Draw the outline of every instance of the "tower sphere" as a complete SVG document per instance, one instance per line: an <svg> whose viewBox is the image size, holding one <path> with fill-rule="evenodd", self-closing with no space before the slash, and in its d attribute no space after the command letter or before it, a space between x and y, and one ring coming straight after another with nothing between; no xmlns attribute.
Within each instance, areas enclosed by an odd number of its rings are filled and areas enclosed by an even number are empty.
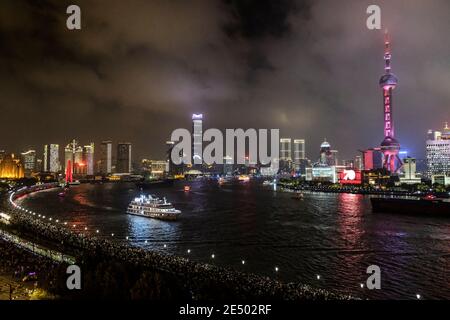
<svg viewBox="0 0 450 320"><path fill-rule="evenodd" d="M396 147L400 148L400 144L395 138L391 137L385 137L385 138L381 144L381 147Z"/></svg>
<svg viewBox="0 0 450 320"><path fill-rule="evenodd" d="M398 83L398 79L394 74L390 73L386 74L385 74L381 77L379 83L381 85L379 86L383 88L387 86L392 87L394 88L397 84Z"/></svg>
<svg viewBox="0 0 450 320"><path fill-rule="evenodd" d="M331 147L329 143L326 141L325 141L321 144L321 148L330 148Z"/></svg>

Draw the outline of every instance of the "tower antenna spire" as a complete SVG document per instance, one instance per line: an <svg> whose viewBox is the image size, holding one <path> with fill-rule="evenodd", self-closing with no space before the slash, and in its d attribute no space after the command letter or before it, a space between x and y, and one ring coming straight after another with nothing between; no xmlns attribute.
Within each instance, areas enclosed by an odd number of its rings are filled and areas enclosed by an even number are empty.
<svg viewBox="0 0 450 320"><path fill-rule="evenodd" d="M384 39L385 45L385 52L384 56L385 64L385 71L386 73L390 73L391 69L391 43L389 34L388 29L385 29Z"/></svg>

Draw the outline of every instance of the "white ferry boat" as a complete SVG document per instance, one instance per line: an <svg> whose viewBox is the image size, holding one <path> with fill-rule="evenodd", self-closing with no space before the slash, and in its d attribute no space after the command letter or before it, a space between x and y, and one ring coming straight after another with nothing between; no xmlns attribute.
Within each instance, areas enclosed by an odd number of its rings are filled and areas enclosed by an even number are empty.
<svg viewBox="0 0 450 320"><path fill-rule="evenodd" d="M166 201L166 198L160 199L151 195L146 196L142 195L134 199L129 205L127 209L127 213L129 214L147 217L163 220L176 220L181 213L181 211L174 208L172 204Z"/></svg>

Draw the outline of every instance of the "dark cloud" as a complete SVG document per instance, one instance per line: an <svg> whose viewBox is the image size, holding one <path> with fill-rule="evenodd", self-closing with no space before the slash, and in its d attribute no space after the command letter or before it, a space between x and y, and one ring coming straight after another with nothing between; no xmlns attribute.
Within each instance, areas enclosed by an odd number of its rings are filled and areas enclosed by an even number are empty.
<svg viewBox="0 0 450 320"><path fill-rule="evenodd" d="M294 138L306 138L308 156L315 159L320 141L326 137L344 158L354 157L358 149L377 145L382 139L382 118L381 93L377 83L383 69L382 31L368 31L365 25L367 5L377 2L382 8L383 27L389 27L393 40L393 69L400 81L395 94L395 117L398 137L402 144L419 156L423 157L425 133L428 128L439 127L445 118L449 119L450 89L450 44L446 41L450 23L450 2L443 0L347 1L289 1L213 0L173 1L162 0L142 1L21 1L5 0L0 3L0 76L2 124L0 128L0 144L15 152L32 145L41 150L44 143L65 144L74 137L85 143L105 139L133 141L137 157L147 156L160 157L164 156L164 143L174 128L190 126L190 113L204 112L206 127L281 128L282 135ZM65 26L66 7L74 2L82 8L82 31L68 31Z"/></svg>
<svg viewBox="0 0 450 320"><path fill-rule="evenodd" d="M291 0L281 0L277 1L263 0L223 0L231 14L230 20L225 25L225 30L230 37L241 37L255 40L270 36L277 38L285 36L290 30L290 25L288 19L290 15L297 11L298 6L305 10L306 2L299 2L298 4Z"/></svg>

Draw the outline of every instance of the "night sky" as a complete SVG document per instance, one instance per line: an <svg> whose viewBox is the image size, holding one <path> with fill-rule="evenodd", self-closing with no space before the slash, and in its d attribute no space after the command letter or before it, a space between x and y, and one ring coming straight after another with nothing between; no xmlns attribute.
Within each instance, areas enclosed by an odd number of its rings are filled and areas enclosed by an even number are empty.
<svg viewBox="0 0 450 320"><path fill-rule="evenodd" d="M326 137L341 159L354 157L359 149L377 146L383 139L382 94L377 82L383 72L383 31L371 31L366 28L366 7L378 3L382 9L382 25L391 32L393 50L392 67L400 82L394 93L394 115L397 138L413 157L423 158L427 129L440 129L444 121L450 119L450 0L335 1L189 0L121 1L35 1L1 0L0 5L0 147L16 153L32 146L41 152L44 143L58 143L62 148L74 137L84 144L106 140L133 142L135 159L142 157L160 158L164 156L165 142L175 128L191 128L191 113L204 113L204 128L280 128L282 137L306 138L308 158L317 159L321 141ZM66 7L71 4L80 5L82 12L82 31L69 31L66 27Z"/></svg>

